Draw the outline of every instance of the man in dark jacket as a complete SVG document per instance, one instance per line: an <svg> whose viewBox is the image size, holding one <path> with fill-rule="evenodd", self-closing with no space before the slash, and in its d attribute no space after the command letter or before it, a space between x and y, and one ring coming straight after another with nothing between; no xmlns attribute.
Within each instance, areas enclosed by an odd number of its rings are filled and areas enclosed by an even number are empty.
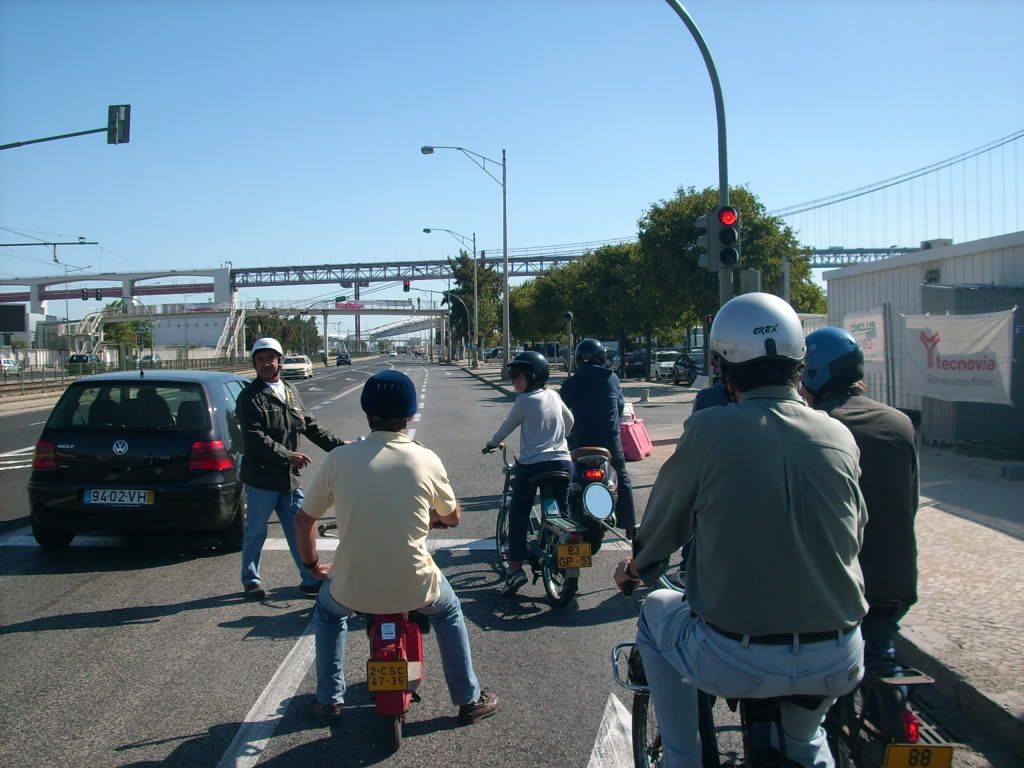
<svg viewBox="0 0 1024 768"><path fill-rule="evenodd" d="M618 476L618 491L615 514L618 526L629 532L636 523L633 495L620 436L620 420L625 405L618 376L605 366L607 353L599 341L584 338L575 349L576 372L565 380L558 392L574 416L574 426L567 438L570 450L583 446L605 447L611 454L611 464Z"/></svg>
<svg viewBox="0 0 1024 768"><path fill-rule="evenodd" d="M850 429L860 450L860 485L869 514L859 558L869 610L862 624L866 667L882 674L891 673L895 664L894 640L899 631L900 621L917 599L917 547L914 527L919 498L919 461L916 440L911 420L898 410L863 396L863 353L853 338L842 329L827 327L815 331L806 337L807 351L801 393L811 406L827 413Z"/></svg>
<svg viewBox="0 0 1024 768"><path fill-rule="evenodd" d="M240 475L245 487L247 505L241 576L245 597L252 599L264 599L266 595L260 576L261 551L266 539L270 514L276 512L301 579L300 591L314 598L322 582L316 580L303 565L296 545L295 520L304 498L300 483L300 469L310 464L310 457L298 451L299 434L303 434L326 452L346 443L320 426L304 408L297 391L280 377L283 350L274 338L261 338L252 347L252 360L257 376L239 395L236 405L236 414L243 437L243 456Z"/></svg>

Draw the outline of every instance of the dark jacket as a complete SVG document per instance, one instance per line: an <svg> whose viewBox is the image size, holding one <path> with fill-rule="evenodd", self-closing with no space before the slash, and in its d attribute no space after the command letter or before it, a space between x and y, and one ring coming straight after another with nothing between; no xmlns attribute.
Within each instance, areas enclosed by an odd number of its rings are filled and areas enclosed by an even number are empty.
<svg viewBox="0 0 1024 768"><path fill-rule="evenodd" d="M911 420L898 410L861 395L842 395L824 401L816 406L845 425L853 435L860 450L861 477L859 482L869 514L859 559L864 578L866 598L871 605L888 600L896 600L908 607L917 601L917 551L914 527L919 498L919 461L916 441Z"/></svg>
<svg viewBox="0 0 1024 768"><path fill-rule="evenodd" d="M720 380L715 382L712 386L701 389L697 394L693 403L691 412L695 413L705 408L711 407L724 406L732 402L723 382Z"/></svg>
<svg viewBox="0 0 1024 768"><path fill-rule="evenodd" d="M343 444L342 440L319 426L314 418L305 410L298 393L291 385L285 382L285 389L288 405L283 404L262 380L256 378L242 390L236 404L236 414L243 437L243 456L240 476L243 483L259 489L282 491L294 490L300 486L298 469L290 467L291 454L298 450L299 435L303 434L326 452Z"/></svg>
<svg viewBox="0 0 1024 768"><path fill-rule="evenodd" d="M559 394L574 416L574 426L567 438L570 450L581 446L602 446L614 454L621 453L620 418L625 404L618 376L610 369L592 364L581 364L573 375L567 378L560 387Z"/></svg>

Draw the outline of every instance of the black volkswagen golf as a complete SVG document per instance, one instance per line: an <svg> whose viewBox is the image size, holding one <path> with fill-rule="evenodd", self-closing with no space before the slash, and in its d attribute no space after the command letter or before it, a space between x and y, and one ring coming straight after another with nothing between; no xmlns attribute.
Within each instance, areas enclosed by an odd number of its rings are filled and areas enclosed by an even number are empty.
<svg viewBox="0 0 1024 768"><path fill-rule="evenodd" d="M92 375L71 384L56 404L36 444L28 489L32 531L41 547L68 547L76 534L89 531L131 533L203 532L217 534L226 548L240 549L244 532L245 499L238 476L242 440L234 412L236 398L248 381L234 373L174 370L146 370Z"/></svg>

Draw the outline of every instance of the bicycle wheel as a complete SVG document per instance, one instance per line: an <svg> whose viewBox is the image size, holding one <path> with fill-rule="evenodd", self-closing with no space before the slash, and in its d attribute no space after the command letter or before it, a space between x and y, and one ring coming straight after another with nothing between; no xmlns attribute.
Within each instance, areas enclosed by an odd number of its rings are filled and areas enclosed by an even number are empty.
<svg viewBox="0 0 1024 768"><path fill-rule="evenodd" d="M543 550L542 577L545 591L555 607L563 606L574 597L578 590L578 577L567 577L563 571L557 567L557 540L554 536L542 533Z"/></svg>
<svg viewBox="0 0 1024 768"><path fill-rule="evenodd" d="M498 566L502 573L507 573L508 569L509 534L509 522L508 518L509 502L510 495L507 492L503 494L502 502L498 512L496 527L495 539L497 559Z"/></svg>
<svg viewBox="0 0 1024 768"><path fill-rule="evenodd" d="M632 706L632 736L634 764L635 768L656 768L663 765L663 753L660 734L657 723L653 701L648 693L634 692Z"/></svg>

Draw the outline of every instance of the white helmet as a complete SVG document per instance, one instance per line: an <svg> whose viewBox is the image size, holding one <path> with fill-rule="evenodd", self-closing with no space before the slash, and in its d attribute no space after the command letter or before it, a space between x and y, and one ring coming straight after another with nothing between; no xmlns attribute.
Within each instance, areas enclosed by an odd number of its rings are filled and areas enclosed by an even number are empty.
<svg viewBox="0 0 1024 768"><path fill-rule="evenodd" d="M266 337L256 340L251 351L251 356L254 356L259 351L268 349L276 352L279 356L283 356L283 351L279 342L275 339L271 337Z"/></svg>
<svg viewBox="0 0 1024 768"><path fill-rule="evenodd" d="M726 364L735 365L762 359L779 358L798 362L803 360L805 355L805 337L800 319L788 303L773 294L757 292L737 296L726 303L715 317L710 330L710 349Z"/></svg>

